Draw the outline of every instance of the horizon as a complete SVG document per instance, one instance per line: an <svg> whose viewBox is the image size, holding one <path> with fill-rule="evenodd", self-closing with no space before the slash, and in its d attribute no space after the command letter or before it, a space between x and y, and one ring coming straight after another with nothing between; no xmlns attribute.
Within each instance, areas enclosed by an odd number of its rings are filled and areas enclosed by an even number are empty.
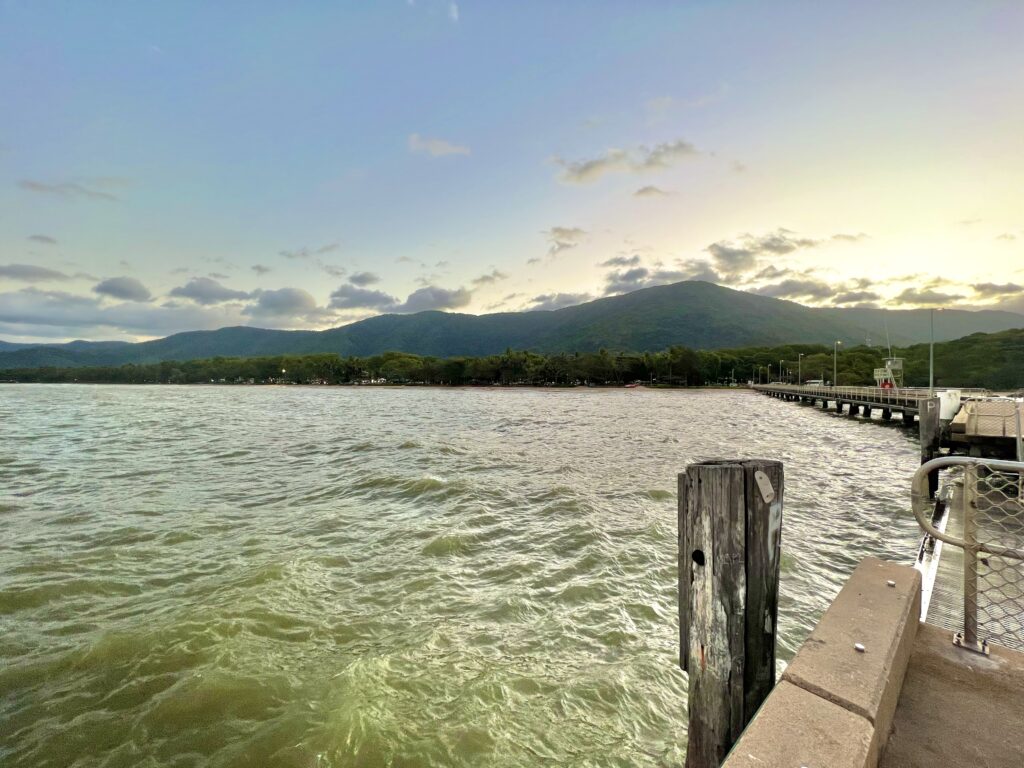
<svg viewBox="0 0 1024 768"><path fill-rule="evenodd" d="M232 326L296 330L332 329L377 315L436 310L476 315L560 308L692 278L813 307L1000 309L1024 314L1024 81L1024 52L1016 42L1024 8L1001 3L832 6L726 4L636 8L625 4L508 7L493 3L397 1L368 8L310 4L297 11L255 5L245 16L225 7L120 7L107 13L8 2L0 10L0 100L9 107L0 134L0 337L14 343L149 339Z"/></svg>

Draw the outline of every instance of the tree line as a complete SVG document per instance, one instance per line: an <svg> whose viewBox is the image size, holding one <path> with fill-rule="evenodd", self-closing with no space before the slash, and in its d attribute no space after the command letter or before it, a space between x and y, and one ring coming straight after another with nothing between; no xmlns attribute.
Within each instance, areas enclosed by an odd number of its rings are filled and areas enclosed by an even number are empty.
<svg viewBox="0 0 1024 768"><path fill-rule="evenodd" d="M206 359L90 367L17 369L0 372L0 380L19 382L53 382L160 384L269 384L274 383L338 385L364 383L455 385L613 386L639 382L651 386L687 387L743 384L749 381L789 381L821 379L831 383L834 367L838 385L869 385L887 352L884 348L863 346L839 350L821 345L785 345L724 350L695 350L677 345L658 352L635 353L607 351L545 354L511 349L499 355L441 358L394 352L363 357L343 356L331 353L258 357L217 357ZM981 334L935 345L935 376L937 386L1024 387L1024 329L990 334ZM928 344L892 351L905 359L907 386L928 386Z"/></svg>

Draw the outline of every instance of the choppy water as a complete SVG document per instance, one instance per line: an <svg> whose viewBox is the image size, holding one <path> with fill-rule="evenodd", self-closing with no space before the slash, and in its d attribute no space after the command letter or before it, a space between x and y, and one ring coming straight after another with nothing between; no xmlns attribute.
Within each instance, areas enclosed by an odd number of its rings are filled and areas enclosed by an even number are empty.
<svg viewBox="0 0 1024 768"><path fill-rule="evenodd" d="M758 455L786 461L780 664L789 659L856 562L868 553L908 562L917 536L905 500L918 449L907 433L741 392L58 386L0 386L0 764L7 766L647 766L680 764L685 751L685 677L676 666L675 476L693 459Z"/></svg>

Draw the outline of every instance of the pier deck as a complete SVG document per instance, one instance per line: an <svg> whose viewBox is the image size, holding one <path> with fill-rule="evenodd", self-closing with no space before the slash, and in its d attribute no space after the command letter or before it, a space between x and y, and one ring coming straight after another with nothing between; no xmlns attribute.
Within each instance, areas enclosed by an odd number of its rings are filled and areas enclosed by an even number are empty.
<svg viewBox="0 0 1024 768"><path fill-rule="evenodd" d="M1020 725L1024 710L1024 655L995 645L987 657L952 646L948 631L923 623L919 627L894 716L892 729L878 764L880 768L933 768L937 766L986 766L990 768L1015 768L1024 764L1024 741L1021 737Z"/></svg>
<svg viewBox="0 0 1024 768"><path fill-rule="evenodd" d="M808 402L821 401L824 405L829 402L853 404L914 415L920 412L922 402L926 401L932 396L927 389L905 388L896 389L876 387L842 387L775 384L753 385L754 390L784 399Z"/></svg>

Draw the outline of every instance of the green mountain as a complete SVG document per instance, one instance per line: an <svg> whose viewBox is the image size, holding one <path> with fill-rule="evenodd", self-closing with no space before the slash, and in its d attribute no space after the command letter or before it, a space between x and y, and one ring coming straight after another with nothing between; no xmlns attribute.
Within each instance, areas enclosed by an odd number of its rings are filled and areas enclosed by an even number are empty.
<svg viewBox="0 0 1024 768"><path fill-rule="evenodd" d="M864 343L869 336L876 345L888 339L896 346L929 340L929 310L900 310L811 308L796 303L725 288L711 283L687 281L597 300L560 310L474 315L430 311L407 315L384 315L325 331L284 331L242 327L180 333L161 339L134 344L77 342L0 351L0 370L46 366L67 367L198 359L222 356L253 356L333 352L343 355L366 356L394 350L437 357L494 355L510 348L545 353L608 350L648 351L679 345L703 350L799 343ZM935 313L935 340L954 339L974 333L1024 327L1024 315L1007 312L948 310Z"/></svg>

